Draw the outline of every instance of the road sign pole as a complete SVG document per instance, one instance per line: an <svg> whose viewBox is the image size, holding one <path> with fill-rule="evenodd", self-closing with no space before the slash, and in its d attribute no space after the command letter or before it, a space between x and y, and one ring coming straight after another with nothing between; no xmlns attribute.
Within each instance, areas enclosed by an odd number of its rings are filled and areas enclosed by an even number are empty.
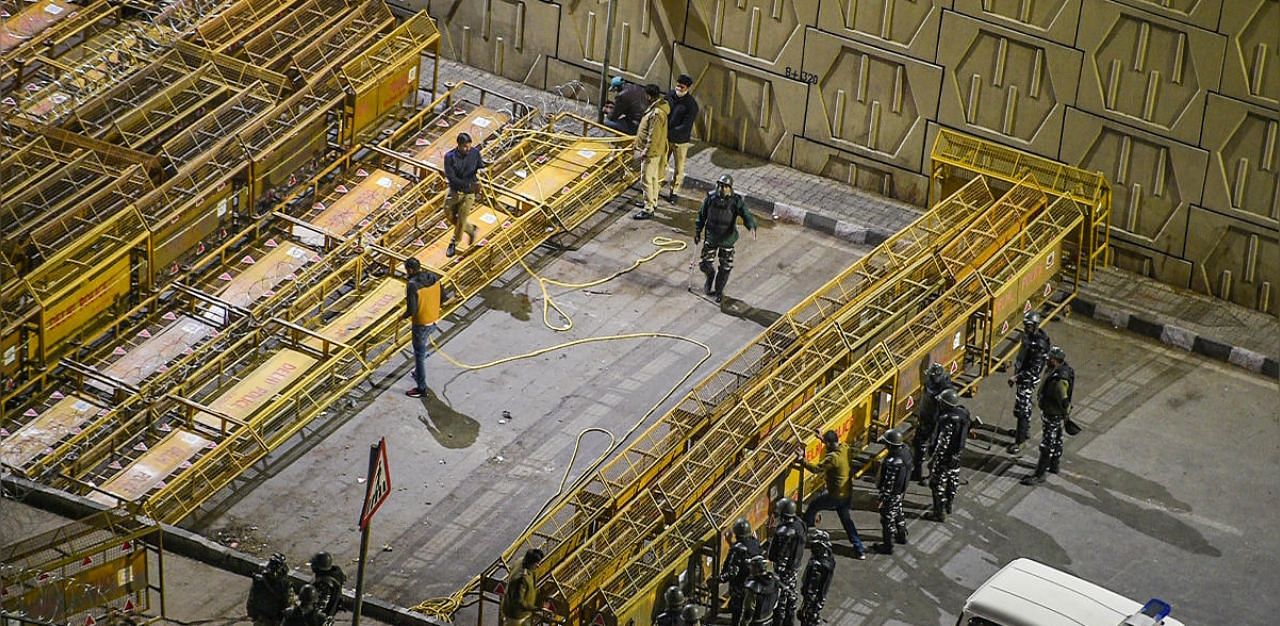
<svg viewBox="0 0 1280 626"><path fill-rule="evenodd" d="M362 520L361 529L361 534L352 620L352 626L359 626L362 609L362 600L364 585L364 579L371 523L371 515L367 518ZM372 479L379 463L381 444L371 444L369 462L369 471L367 475Z"/></svg>

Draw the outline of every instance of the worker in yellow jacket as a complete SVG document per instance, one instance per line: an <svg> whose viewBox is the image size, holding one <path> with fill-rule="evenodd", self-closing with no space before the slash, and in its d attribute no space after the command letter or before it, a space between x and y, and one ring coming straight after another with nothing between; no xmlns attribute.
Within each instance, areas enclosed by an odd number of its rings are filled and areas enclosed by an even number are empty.
<svg viewBox="0 0 1280 626"><path fill-rule="evenodd" d="M539 608L536 579L533 570L544 558L542 550L534 548L525 552L521 566L510 573L500 605L503 626L526 626Z"/></svg>
<svg viewBox="0 0 1280 626"><path fill-rule="evenodd" d="M655 84L650 84L645 87L649 106L641 120L633 145L636 160L640 163L644 195L643 208L632 217L642 220L651 218L657 206L660 189L665 173L668 144L668 119L670 111L670 104L663 96L661 88Z"/></svg>
<svg viewBox="0 0 1280 626"><path fill-rule="evenodd" d="M416 398L425 395L427 389L426 378L426 361L428 354L430 333L440 316L441 300L441 287L438 275L424 269L418 259L411 257L403 261L407 276L406 287L406 310L402 318L411 320L412 346L414 357L414 377L415 387L405 392L407 396Z"/></svg>

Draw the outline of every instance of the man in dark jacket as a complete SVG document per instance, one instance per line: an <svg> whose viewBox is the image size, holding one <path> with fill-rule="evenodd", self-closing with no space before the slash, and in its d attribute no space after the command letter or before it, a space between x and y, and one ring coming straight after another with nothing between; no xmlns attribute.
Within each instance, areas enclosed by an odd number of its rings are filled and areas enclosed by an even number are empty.
<svg viewBox="0 0 1280 626"><path fill-rule="evenodd" d="M734 542L730 548L723 570L718 580L729 585L729 608L731 615L731 626L744 626L743 604L749 572L748 561L763 554L759 541L754 536L749 522L744 518L738 518L732 526Z"/></svg>
<svg viewBox="0 0 1280 626"><path fill-rule="evenodd" d="M446 153L444 160L444 170L449 189L445 202L446 217L450 220L453 226L453 236L445 254L450 257L454 256L463 231L468 234L469 245L474 245L476 228L466 220L474 203L476 194L479 190L478 173L485 165L478 149L473 149L470 135L464 132L458 134L456 148Z"/></svg>
<svg viewBox="0 0 1280 626"><path fill-rule="evenodd" d="M423 269L420 262L416 258L410 257L404 261L407 276L406 287L406 310L402 317L411 320L412 346L415 364L414 375L415 387L405 392L408 397L422 397L426 392L426 361L428 355L430 332L440 316L441 296L441 288L438 275Z"/></svg>
<svg viewBox="0 0 1280 626"><path fill-rule="evenodd" d="M877 552L888 555L893 553L894 544L907 544L907 532L902 506L912 465L912 454L904 442L901 432L897 430L888 430L882 439L889 451L880 468L880 474L877 486L882 537L881 543L876 546Z"/></svg>
<svg viewBox="0 0 1280 626"><path fill-rule="evenodd" d="M1042 317L1038 311L1029 311L1024 316L1024 324L1020 347L1013 365L1014 374L1009 380L1009 385L1015 388L1014 414L1016 421L1015 441L1008 446L1007 451L1011 454L1020 454L1022 444L1030 437L1031 402L1034 391L1044 370L1046 356L1051 344L1049 337L1041 327Z"/></svg>
<svg viewBox="0 0 1280 626"><path fill-rule="evenodd" d="M695 223L694 245L701 243L705 229L705 243L702 247L699 267L706 277L704 292L715 297L716 303L723 300L723 291L732 270L738 236L736 223L739 218L755 238L757 229L757 223L740 195L733 192L731 175L725 174L718 179L716 190L708 194L704 200ZM712 264L717 258L719 263L718 269Z"/></svg>
<svg viewBox="0 0 1280 626"><path fill-rule="evenodd" d="M1054 346L1048 351L1047 368L1049 373L1039 390L1039 407L1042 413L1042 425L1043 431L1037 466L1033 475L1023 478L1021 483L1025 485L1034 485L1044 482L1046 472L1058 474L1060 460L1063 450L1063 437L1064 425L1069 416L1074 384L1074 370L1067 364L1065 351L1060 346Z"/></svg>
<svg viewBox="0 0 1280 626"><path fill-rule="evenodd" d="M606 117L604 123L607 127L630 135L634 135L649 104L645 91L645 86L632 83L626 83L619 77L614 77L611 83L611 89L617 93L614 102L606 108Z"/></svg>
<svg viewBox="0 0 1280 626"><path fill-rule="evenodd" d="M668 153L673 163L674 171L669 200L675 202L684 179L687 155L692 143L692 131L699 109L698 104L690 91L693 81L690 76L682 74L677 78L675 87L667 96L671 109L668 121Z"/></svg>
<svg viewBox="0 0 1280 626"><path fill-rule="evenodd" d="M954 385L942 365L936 362L930 364L926 370L918 408L918 427L913 436L912 445L912 457L911 480L923 482L923 469L928 451L931 445L939 412L938 395L947 389L954 389Z"/></svg>
<svg viewBox="0 0 1280 626"><path fill-rule="evenodd" d="M826 487L809 504L804 515L804 522L808 528L814 528L817 512L832 510L836 512L849 539L855 550L855 558L859 560L865 559L865 550L851 516L850 508L852 495L851 474L848 454L835 432L828 430L822 436L825 454L821 462L817 464L810 463L804 456L804 449L799 450L799 461L807 470L823 474Z"/></svg>

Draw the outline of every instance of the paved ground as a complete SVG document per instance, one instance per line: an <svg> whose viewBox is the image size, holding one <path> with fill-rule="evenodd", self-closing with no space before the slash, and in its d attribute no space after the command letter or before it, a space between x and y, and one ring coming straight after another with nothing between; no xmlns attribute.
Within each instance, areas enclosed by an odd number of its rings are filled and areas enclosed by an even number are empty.
<svg viewBox="0 0 1280 626"><path fill-rule="evenodd" d="M1094 321L1074 319L1049 326L1053 339L1065 347L1078 374L1076 419L1087 428L1077 437L1068 438L1062 473L1036 489L1016 483L1034 464L1033 453L1015 465L999 447L990 453L971 445L956 513L944 526L917 517L929 500L927 487L913 486L907 500L911 544L891 557L872 555L863 563L840 557L837 580L826 615L834 625L953 625L964 600L983 580L1013 558L1032 557L1141 600L1158 596L1174 604L1174 615L1188 624L1269 624L1280 611L1280 576L1272 558L1280 549L1273 522L1280 503L1276 479L1280 464L1280 429L1275 408L1279 394L1276 383L1233 367L1111 329ZM996 379L982 388L968 406L989 421L1002 419L1011 426L1011 392ZM867 495L855 518L866 539L879 540L878 523ZM839 523L832 517L822 525L836 529Z"/></svg>
<svg viewBox="0 0 1280 626"><path fill-rule="evenodd" d="M348 564L357 554L358 536L355 527L369 443L387 436L391 453L393 494L374 522L370 593L408 607L423 599L452 592L491 563L557 489L580 430L596 425L620 434L635 422L705 354L700 347L667 339L643 339L587 345L479 372L466 372L433 357L426 402L402 396L410 381L408 360L397 360L375 378L377 396L339 420L319 425L272 457L258 475L236 486L235 493L198 518L194 528L209 535L257 526L252 540L301 560L323 545ZM576 323L571 332L555 333L541 324L542 301L536 285L516 271L508 284L487 291L451 334L444 350L464 362L479 363L578 338L642 331L661 331L689 336L712 347L713 355L681 389L681 393L761 331L773 311L785 311L866 251L793 225L764 223L756 241L744 234L729 289L734 299L724 311L685 290L691 251L667 254L608 284L555 296ZM608 274L651 252L651 237L689 232L693 209L665 210L657 222L637 222L617 214L579 250L541 259L539 273L575 283ZM606 436L585 437L575 470L580 471L608 445Z"/></svg>

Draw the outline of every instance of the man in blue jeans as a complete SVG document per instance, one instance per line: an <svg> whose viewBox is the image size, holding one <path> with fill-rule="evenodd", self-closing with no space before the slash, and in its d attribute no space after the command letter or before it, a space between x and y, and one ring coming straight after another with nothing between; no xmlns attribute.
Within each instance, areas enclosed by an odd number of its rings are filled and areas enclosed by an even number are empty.
<svg viewBox="0 0 1280 626"><path fill-rule="evenodd" d="M850 479L851 475L848 456L835 431L826 431L821 437L827 452L819 464L810 463L805 457L803 447L799 452L799 461L807 470L822 473L825 479L826 489L820 492L810 503L804 515L804 522L809 529L815 527L817 512L835 510L855 550L855 559L865 560L865 550L850 514L850 504L852 493Z"/></svg>
<svg viewBox="0 0 1280 626"><path fill-rule="evenodd" d="M412 346L414 354L414 380L416 386L405 392L407 396L416 398L424 395L427 389L426 378L426 361L428 354L430 333L440 316L441 295L439 277L431 272L424 270L416 258L410 257L405 260L404 265L407 274L406 289L406 310L402 319L410 319L412 326Z"/></svg>

